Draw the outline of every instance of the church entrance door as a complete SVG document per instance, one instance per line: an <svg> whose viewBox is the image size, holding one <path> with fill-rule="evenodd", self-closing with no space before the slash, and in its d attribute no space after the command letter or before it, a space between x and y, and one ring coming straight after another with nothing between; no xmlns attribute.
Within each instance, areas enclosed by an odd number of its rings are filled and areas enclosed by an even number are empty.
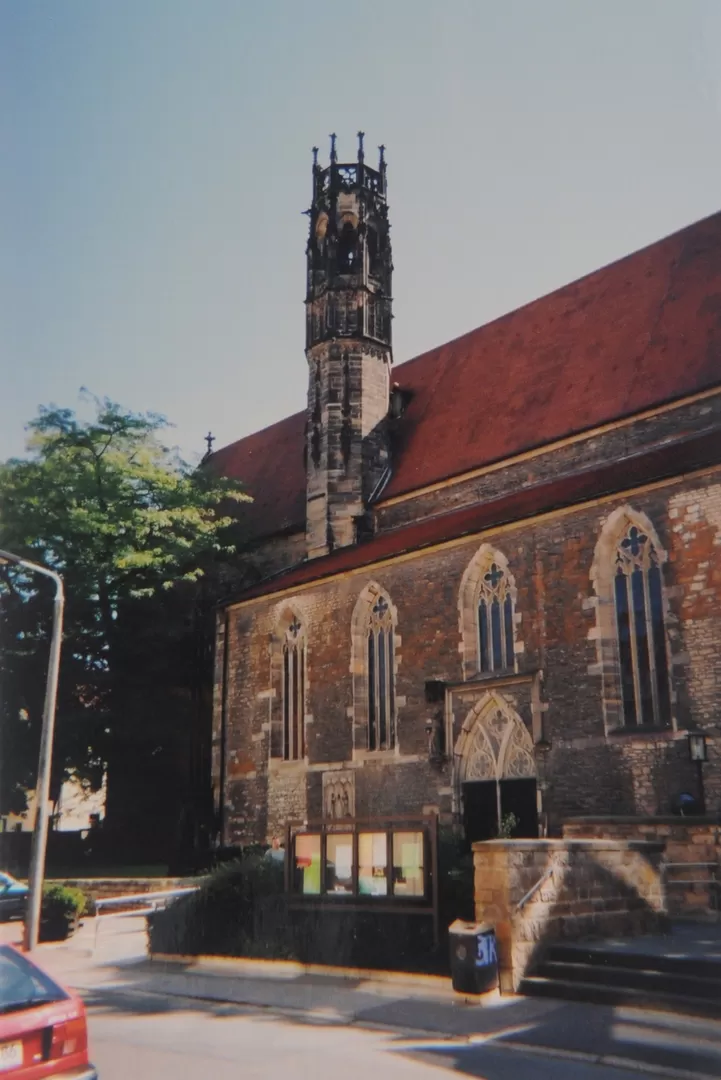
<svg viewBox="0 0 721 1080"><path fill-rule="evenodd" d="M536 782L534 778L467 782L462 787L464 832L468 843L498 838L500 823L513 815L516 822L511 832L513 838L538 837L538 822Z"/></svg>
<svg viewBox="0 0 721 1080"><path fill-rule="evenodd" d="M538 836L538 821L535 760L532 741L527 728L509 704L498 694L491 692L473 708L466 719L456 750L455 769L466 839L469 843L496 838L504 824L516 838Z"/></svg>

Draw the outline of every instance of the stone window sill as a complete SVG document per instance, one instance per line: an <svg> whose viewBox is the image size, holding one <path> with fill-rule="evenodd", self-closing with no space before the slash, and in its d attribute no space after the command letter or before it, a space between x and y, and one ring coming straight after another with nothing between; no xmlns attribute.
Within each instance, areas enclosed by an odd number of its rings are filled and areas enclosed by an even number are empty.
<svg viewBox="0 0 721 1080"><path fill-rule="evenodd" d="M607 736L612 739L629 739L642 738L646 737L650 739L662 737L670 740L676 738L679 734L676 730L669 726L643 725L636 726L622 726L607 730Z"/></svg>
<svg viewBox="0 0 721 1080"><path fill-rule="evenodd" d="M354 760L373 761L387 761L396 760L402 756L396 748L384 750L360 750L356 749L353 754Z"/></svg>
<svg viewBox="0 0 721 1080"><path fill-rule="evenodd" d="M297 759L289 760L278 758L270 758L269 763L269 767L270 771L287 772L301 772L306 770L308 766L308 759Z"/></svg>

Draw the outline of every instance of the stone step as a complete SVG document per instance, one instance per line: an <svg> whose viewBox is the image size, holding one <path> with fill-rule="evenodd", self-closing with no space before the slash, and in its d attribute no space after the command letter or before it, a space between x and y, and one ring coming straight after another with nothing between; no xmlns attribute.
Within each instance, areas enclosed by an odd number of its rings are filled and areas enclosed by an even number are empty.
<svg viewBox="0 0 721 1080"><path fill-rule="evenodd" d="M607 987L620 987L624 989L639 990L676 996L691 997L721 1003L721 978L708 978L700 975L675 972L659 971L650 966L638 968L594 965L565 961L547 961L541 964L535 974L548 979L564 982L577 982Z"/></svg>
<svg viewBox="0 0 721 1080"><path fill-rule="evenodd" d="M668 953L644 952L640 949L629 951L580 944L572 945L551 945L541 963L562 963L583 964L591 968L611 968L619 970L642 970L680 976L686 976L721 980L721 957L696 956L685 953Z"/></svg>
<svg viewBox="0 0 721 1080"><path fill-rule="evenodd" d="M650 1010L716 1018L721 1016L721 1002L711 999L652 992L620 986L607 986L594 982L570 981L534 975L525 977L519 988L519 993L530 996L613 1005L626 1005Z"/></svg>

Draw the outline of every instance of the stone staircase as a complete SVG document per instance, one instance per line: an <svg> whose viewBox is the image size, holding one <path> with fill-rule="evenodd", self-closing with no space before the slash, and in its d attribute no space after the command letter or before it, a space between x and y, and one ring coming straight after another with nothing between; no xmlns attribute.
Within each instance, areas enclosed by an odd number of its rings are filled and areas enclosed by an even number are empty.
<svg viewBox="0 0 721 1080"><path fill-rule="evenodd" d="M524 978L519 989L521 994L616 1005L623 1005L721 1018L721 953L718 949L717 932L710 934L706 944L701 930L694 941L674 941L674 937L641 939L630 942L584 942L552 945L530 974Z"/></svg>

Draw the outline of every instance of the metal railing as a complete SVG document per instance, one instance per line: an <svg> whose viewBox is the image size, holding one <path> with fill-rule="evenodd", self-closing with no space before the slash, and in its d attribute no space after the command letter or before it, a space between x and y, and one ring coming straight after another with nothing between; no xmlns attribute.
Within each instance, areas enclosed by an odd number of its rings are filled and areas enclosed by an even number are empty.
<svg viewBox="0 0 721 1080"><path fill-rule="evenodd" d="M717 919L721 919L721 882L719 878L720 868L717 862L677 862L662 864L662 878L665 889L678 888L692 889L699 892L706 890L708 894L709 906L713 911ZM671 876L676 872L683 872L690 875L695 871L703 872L697 876L677 878ZM690 907L689 912L694 910Z"/></svg>
<svg viewBox="0 0 721 1080"><path fill-rule="evenodd" d="M100 925L109 919L134 917L152 914L159 909L166 906L168 902L181 896L196 892L200 886L190 886L175 889L103 898L94 901L95 915L93 953L97 950ZM121 907L130 909L101 915L101 909L108 907ZM134 905L144 905L137 910Z"/></svg>
<svg viewBox="0 0 721 1080"><path fill-rule="evenodd" d="M516 911L521 911L524 907L533 897L536 893L554 874L556 867L551 864L540 878L525 895L521 898L516 907Z"/></svg>

